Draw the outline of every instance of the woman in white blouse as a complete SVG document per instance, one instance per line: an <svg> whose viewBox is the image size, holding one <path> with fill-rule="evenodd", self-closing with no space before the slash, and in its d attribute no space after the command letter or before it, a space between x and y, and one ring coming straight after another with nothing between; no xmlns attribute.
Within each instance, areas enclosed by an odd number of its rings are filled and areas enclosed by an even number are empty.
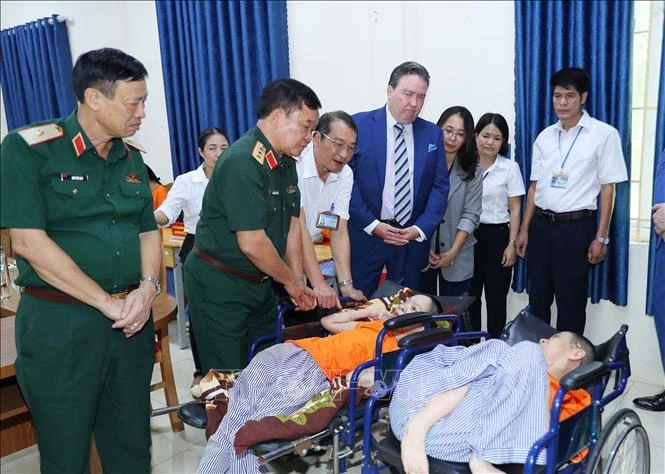
<svg viewBox="0 0 665 474"><path fill-rule="evenodd" d="M474 269L473 294L477 299L471 307L471 321L481 321L481 295L484 289L487 308L487 330L494 337L498 337L506 323L507 294L510 286L512 275L512 268L516 260L516 252L514 244L519 231L521 198L526 192L518 164L505 156L508 151L509 128L504 116L494 113L486 113L478 120L475 130L479 161L483 176L482 211L479 225L475 233L477 241L474 251Z"/></svg>
<svg viewBox="0 0 665 474"><path fill-rule="evenodd" d="M216 163L222 154L229 146L229 141L225 133L220 128L209 128L200 133L198 140L198 151L203 160L202 164L194 170L180 175L175 180L164 202L155 210L154 215L157 222L160 226L171 225L182 212L186 236L180 251L180 258L183 264L194 244L196 228L198 223L202 205L203 196ZM196 344L194 330L190 322L189 333L192 352L196 369L192 386L198 383L201 377L201 367L196 349Z"/></svg>
<svg viewBox="0 0 665 474"><path fill-rule="evenodd" d="M180 253L180 258L183 263L193 246L196 229L199 219L204 192L213 171L215 164L221 155L229 146L229 142L225 132L218 128L210 128L205 130L199 135L198 144L198 151L203 160L202 164L194 170L180 175L175 180L165 200L154 212L157 223L162 226L171 225L183 211L183 219L186 235Z"/></svg>

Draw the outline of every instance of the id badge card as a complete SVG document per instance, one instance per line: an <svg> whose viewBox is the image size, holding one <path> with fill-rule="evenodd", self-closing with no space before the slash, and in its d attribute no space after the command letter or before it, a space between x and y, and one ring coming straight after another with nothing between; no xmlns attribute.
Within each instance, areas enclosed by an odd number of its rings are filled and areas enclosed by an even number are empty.
<svg viewBox="0 0 665 474"><path fill-rule="evenodd" d="M320 212L317 219L316 226L318 228L324 229L337 230L339 225L340 216L329 211Z"/></svg>
<svg viewBox="0 0 665 474"><path fill-rule="evenodd" d="M551 187L555 188L566 189L568 185L568 181L569 177L568 173L561 171L557 172L553 172L551 182Z"/></svg>

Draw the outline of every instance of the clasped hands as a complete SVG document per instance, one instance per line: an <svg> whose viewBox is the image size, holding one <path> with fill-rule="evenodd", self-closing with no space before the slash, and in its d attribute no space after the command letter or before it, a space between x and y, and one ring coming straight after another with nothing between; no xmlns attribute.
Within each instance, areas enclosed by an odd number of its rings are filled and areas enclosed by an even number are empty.
<svg viewBox="0 0 665 474"><path fill-rule="evenodd" d="M380 222L371 233L382 240L385 244L399 246L407 245L412 240L417 239L420 235L417 229L413 226L401 229L390 225L386 223Z"/></svg>
<svg viewBox="0 0 665 474"><path fill-rule="evenodd" d="M136 289L132 291L123 299L119 298L115 298L110 295L100 309L105 316L115 322L111 325L113 329L122 329L124 333L125 337L129 338L140 332L149 318L152 303L156 295L156 290L153 284L149 282L144 282Z"/></svg>

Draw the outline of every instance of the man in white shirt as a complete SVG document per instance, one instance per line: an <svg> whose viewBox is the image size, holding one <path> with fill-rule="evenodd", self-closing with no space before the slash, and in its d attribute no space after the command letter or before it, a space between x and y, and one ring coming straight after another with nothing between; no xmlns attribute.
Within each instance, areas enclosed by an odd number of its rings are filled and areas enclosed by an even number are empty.
<svg viewBox="0 0 665 474"><path fill-rule="evenodd" d="M336 293L327 285L316 258L314 250L314 243L321 243L324 239L324 232L329 232L330 243L339 286L342 295L358 301L366 300L364 294L353 286L350 265L350 248L348 231L349 205L353 183L353 173L347 163L353 155L356 146L357 128L351 116L344 111L333 111L321 116L311 142L299 158L296 166L301 197L301 213L300 218L303 244L305 272L317 296L318 305L323 308L335 307L339 304Z"/></svg>
<svg viewBox="0 0 665 474"><path fill-rule="evenodd" d="M583 108L588 96L589 77L585 70L577 68L564 68L553 75L550 82L553 93L553 107L560 121L540 132L533 146L531 178L524 219L517 242L517 253L524 258L529 243L528 275L530 283L529 303L537 316L549 323L551 315L550 307L555 297L557 305L557 329L582 334L585 326L587 294L588 266L602 262L606 254L610 220L613 208L615 184L628 179L618 131L609 125L591 117ZM597 198L600 193L599 219L596 219Z"/></svg>

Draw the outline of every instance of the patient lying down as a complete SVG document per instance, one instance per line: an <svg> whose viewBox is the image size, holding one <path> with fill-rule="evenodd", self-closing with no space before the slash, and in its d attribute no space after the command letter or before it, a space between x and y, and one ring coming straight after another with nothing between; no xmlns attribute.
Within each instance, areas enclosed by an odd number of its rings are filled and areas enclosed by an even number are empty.
<svg viewBox="0 0 665 474"><path fill-rule="evenodd" d="M394 298L371 300L358 308L339 312L321 319L321 325L334 335L323 338L317 337L290 341L275 345L258 353L241 373L230 393L227 412L216 432L210 438L199 467L199 473L247 473L262 472L258 459L250 449L238 455L234 449L234 442L237 431L249 420L256 420L269 416L291 413L303 406L310 398L328 388L330 380L353 371L360 364L374 358L376 338L383 326L384 320L399 315L420 311L433 312L435 307L432 299L424 295L415 295L407 288ZM383 341L383 353L398 349L397 340L414 331L412 327L387 334Z"/></svg>
<svg viewBox="0 0 665 474"><path fill-rule="evenodd" d="M524 341L512 346L500 340L490 340L468 348L439 346L430 352L415 357L402 373L391 402L389 411L392 430L401 443L402 462L406 473L429 473L427 456L453 462L468 462L472 472L501 472L492 464L524 463L531 445L547 431L551 403L558 387L558 380L581 364L593 360L594 350L589 340L570 332L560 332L547 339L541 339L539 344ZM590 404L590 396L585 390L576 390L568 393L564 399L561 420ZM545 453L541 453L537 463L544 464Z"/></svg>

